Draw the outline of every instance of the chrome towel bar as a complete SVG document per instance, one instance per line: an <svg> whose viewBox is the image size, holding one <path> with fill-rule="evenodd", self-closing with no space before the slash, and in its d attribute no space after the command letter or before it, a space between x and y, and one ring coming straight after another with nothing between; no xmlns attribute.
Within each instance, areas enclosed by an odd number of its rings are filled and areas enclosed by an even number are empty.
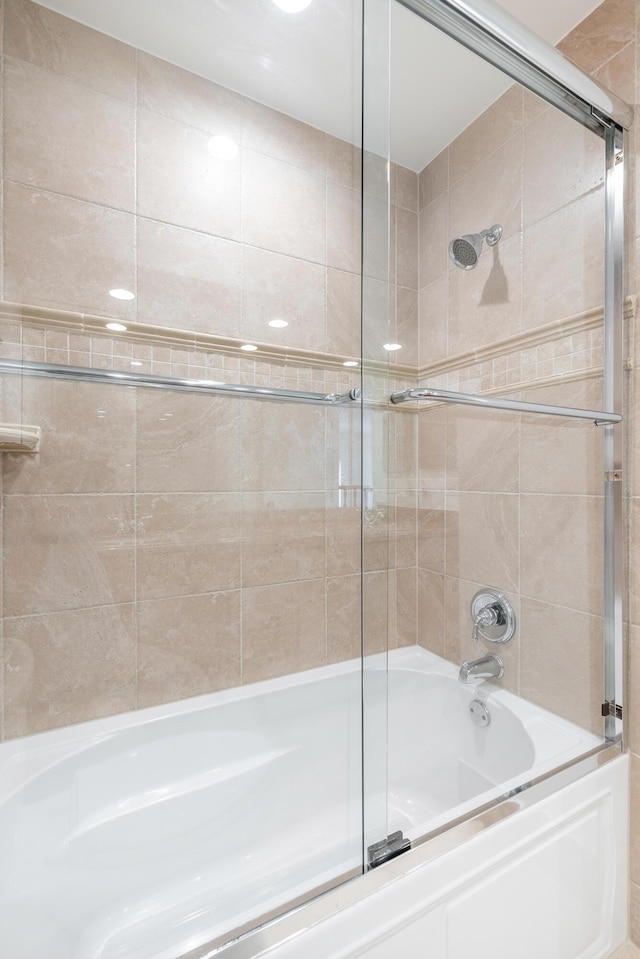
<svg viewBox="0 0 640 959"><path fill-rule="evenodd" d="M441 402L472 406L482 408L503 410L591 420L597 425L606 425L620 423L623 415L615 413L527 402L501 398L492 396L484 396L427 388L408 390L391 394L391 402L396 404L414 400L424 399Z"/></svg>
<svg viewBox="0 0 640 959"><path fill-rule="evenodd" d="M79 382L91 382L116 384L128 386L157 388L198 393L248 397L313 404L340 405L360 398L360 389L356 388L341 394L329 394L237 384L229 384L207 380L171 377L152 374L136 373L0 358L0 373L21 374L40 377L50 377Z"/></svg>

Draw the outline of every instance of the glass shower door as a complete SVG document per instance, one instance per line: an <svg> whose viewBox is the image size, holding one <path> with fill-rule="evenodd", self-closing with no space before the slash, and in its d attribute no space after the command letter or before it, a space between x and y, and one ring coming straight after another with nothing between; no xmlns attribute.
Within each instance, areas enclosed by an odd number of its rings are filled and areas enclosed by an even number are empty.
<svg viewBox="0 0 640 959"><path fill-rule="evenodd" d="M385 424L372 432L373 446L388 465L388 484L383 495L387 542L387 636L381 654L364 605L365 812L380 843L367 857L374 867L414 843L620 738L622 597L620 459L622 311L620 287L622 134L593 116L540 87L551 103L520 85L472 50L473 30L464 34L464 46L436 26L450 16L424 2L379 2L365 7L386 47L365 63L363 339L365 416ZM376 207L367 195L366 160L370 159L370 183L379 169L380 201ZM367 270L367 256L383 249L385 233L388 263ZM374 546L364 518L364 562ZM385 672L384 694L374 695L375 681Z"/></svg>
<svg viewBox="0 0 640 959"><path fill-rule="evenodd" d="M45 951L52 959L91 954L150 957L204 954L362 871L362 811L360 269L361 4L338 2L292 6L256 0L202 5L196 18L174 3L145 5L10 0L4 6L5 104L4 310L8 328L0 352L6 418L41 428L39 451L3 455L4 742L0 746L0 847L4 850L0 897L0 952L24 959Z"/></svg>

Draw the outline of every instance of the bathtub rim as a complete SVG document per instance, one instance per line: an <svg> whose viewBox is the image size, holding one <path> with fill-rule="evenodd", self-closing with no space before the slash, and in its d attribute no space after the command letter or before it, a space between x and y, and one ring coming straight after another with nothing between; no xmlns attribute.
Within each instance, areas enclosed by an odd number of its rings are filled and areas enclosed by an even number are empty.
<svg viewBox="0 0 640 959"><path fill-rule="evenodd" d="M249 926L239 927L230 935L175 957L175 959L211 959L222 956L226 959L254 959L292 938L306 929L359 902L403 876L462 845L491 827L559 792L627 753L621 734L614 739L605 740L586 754L568 761L562 765L542 774L507 794L487 803L419 838L407 852L373 869L355 869L332 881L328 887L321 886L302 897L302 902L292 901L285 912L263 914Z"/></svg>

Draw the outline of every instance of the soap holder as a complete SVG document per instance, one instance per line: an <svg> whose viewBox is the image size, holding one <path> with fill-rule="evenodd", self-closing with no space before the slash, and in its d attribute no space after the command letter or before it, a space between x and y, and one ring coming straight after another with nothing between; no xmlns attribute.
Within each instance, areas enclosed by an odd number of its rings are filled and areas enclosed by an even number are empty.
<svg viewBox="0 0 640 959"><path fill-rule="evenodd" d="M41 436L41 428L37 426L5 424L0 424L0 452L18 452L35 453L39 452Z"/></svg>

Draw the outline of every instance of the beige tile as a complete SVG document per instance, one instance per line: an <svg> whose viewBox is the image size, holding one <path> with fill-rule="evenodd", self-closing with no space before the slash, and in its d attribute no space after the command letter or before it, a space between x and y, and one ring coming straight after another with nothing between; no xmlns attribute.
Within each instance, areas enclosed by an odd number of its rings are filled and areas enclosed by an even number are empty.
<svg viewBox="0 0 640 959"><path fill-rule="evenodd" d="M310 174L285 162L245 149L243 167L243 193L242 238L247 244L319 263L325 263L326 197L326 178Z"/></svg>
<svg viewBox="0 0 640 959"><path fill-rule="evenodd" d="M518 495L472 492L461 492L453 496L447 495L446 536L446 575L474 582L484 583L505 592L518 590L519 531L518 526L519 508Z"/></svg>
<svg viewBox="0 0 640 959"><path fill-rule="evenodd" d="M417 514L418 546L417 562L420 569L443 575L445 568L445 525L446 519L444 494L429 494L421 492L419 496L419 502Z"/></svg>
<svg viewBox="0 0 640 959"><path fill-rule="evenodd" d="M396 248L397 261L396 272L396 281L399 286L412 288L414 290L418 288L418 214L398 207L396 221L397 225Z"/></svg>
<svg viewBox="0 0 640 959"><path fill-rule="evenodd" d="M417 492L413 490L401 490L396 493L393 515L395 540L395 569L416 567L417 562L418 541L417 536Z"/></svg>
<svg viewBox="0 0 640 959"><path fill-rule="evenodd" d="M28 0L8 0L5 4L5 54L33 63L82 82L102 93L132 102L135 98L136 86L136 52L134 48Z"/></svg>
<svg viewBox="0 0 640 959"><path fill-rule="evenodd" d="M417 290L397 286L396 291L396 313L395 330L393 341L401 344L402 350L390 353L389 358L391 364L398 363L418 368L419 364L419 331L418 327L419 295Z"/></svg>
<svg viewBox="0 0 640 959"><path fill-rule="evenodd" d="M361 326L361 277L357 274L328 269L326 275L327 312L326 323L327 350L331 353L357 358L360 352Z"/></svg>
<svg viewBox="0 0 640 959"><path fill-rule="evenodd" d="M235 589L241 587L242 525L241 496L233 494L165 494L156 496L139 494L137 501L136 575L138 600L147 600Z"/></svg>
<svg viewBox="0 0 640 959"><path fill-rule="evenodd" d="M527 597L555 605L597 614L602 610L602 542L603 506L601 498L593 496L541 495L522 495L521 500L520 523L521 568L521 592Z"/></svg>
<svg viewBox="0 0 640 959"><path fill-rule="evenodd" d="M595 71L594 78L629 104L636 103L635 79L636 56L636 45L631 41L627 46L605 63L602 67Z"/></svg>
<svg viewBox="0 0 640 959"><path fill-rule="evenodd" d="M4 177L42 189L129 211L133 210L134 196L135 118L133 106L94 91L78 82L25 62L6 58L5 62L4 101Z"/></svg>
<svg viewBox="0 0 640 959"><path fill-rule="evenodd" d="M640 703L635 692L640 684L640 628L636 626L628 626L628 635L627 658L626 662L628 681L628 706L626 718L626 733L628 746L636 755L640 755Z"/></svg>
<svg viewBox="0 0 640 959"><path fill-rule="evenodd" d="M137 195L138 213L142 216L229 239L240 240L241 184L241 154L229 161L215 159L207 150L209 133L140 109L138 116L137 159Z"/></svg>
<svg viewBox="0 0 640 959"><path fill-rule="evenodd" d="M242 338L260 342L322 351L326 349L325 283L326 272L323 266L290 256L245 246L243 250L242 279ZM286 320L289 325L284 329L273 329L267 324L274 319Z"/></svg>
<svg viewBox="0 0 640 959"><path fill-rule="evenodd" d="M593 133L559 111L550 109L526 127L524 141L524 224L526 228L598 189L604 183L604 160L602 140ZM571 163L565 159L570 156Z"/></svg>
<svg viewBox="0 0 640 959"><path fill-rule="evenodd" d="M240 444L241 408L244 402L234 398L205 396L157 390L145 391L139 390L137 395L138 434L137 439L137 489L143 492L219 492L239 490L241 479Z"/></svg>
<svg viewBox="0 0 640 959"><path fill-rule="evenodd" d="M240 336L241 269L242 251L239 243L139 217L137 240L138 270L138 319L142 323L201 333L232 337Z"/></svg>
<svg viewBox="0 0 640 959"><path fill-rule="evenodd" d="M143 602L138 604L139 626L138 669L138 707L144 707L185 698L239 685L241 676L240 653L240 591L234 591Z"/></svg>
<svg viewBox="0 0 640 959"><path fill-rule="evenodd" d="M519 488L519 417L457 407L450 409L447 424L447 484L449 489L517 493Z"/></svg>
<svg viewBox="0 0 640 959"><path fill-rule="evenodd" d="M132 710L136 704L135 664L136 660L134 607L113 605L65 612L56 612L5 620L5 736L12 738Z"/></svg>
<svg viewBox="0 0 640 959"><path fill-rule="evenodd" d="M638 944L640 944L640 886L634 882L630 882L630 916L629 935L632 942L636 944L636 954L638 951ZM638 959L638 955L633 954L627 959Z"/></svg>
<svg viewBox="0 0 640 959"><path fill-rule="evenodd" d="M445 589L445 583L444 576L426 569L418 568L417 575L418 602L417 609L417 643L440 656L444 656L445 650L445 611L444 607Z"/></svg>
<svg viewBox="0 0 640 959"><path fill-rule="evenodd" d="M417 614L418 606L417 569L413 567L405 569L396 569L395 573L396 599L396 627L394 641L391 645L397 647L417 644Z"/></svg>
<svg viewBox="0 0 640 959"><path fill-rule="evenodd" d="M629 621L635 625L640 625L640 577L634 574L637 562L637 558L640 554L640 497L633 496L629 499L628 508L628 543L630 576L629 581Z"/></svg>
<svg viewBox="0 0 640 959"><path fill-rule="evenodd" d="M361 202L359 192L329 181L327 183L327 232L326 263L330 267L355 273L360 273L361 249L360 237L361 231Z"/></svg>
<svg viewBox="0 0 640 959"><path fill-rule="evenodd" d="M604 196L602 189L571 204L559 212L531 226L524 235L523 263L523 329L531 329L603 304L604 283L603 264L604 242Z"/></svg>
<svg viewBox="0 0 640 959"><path fill-rule="evenodd" d="M557 417L523 416L521 424L521 444L520 487L522 492L549 493L599 494L602 490L602 433L589 421L574 421ZM594 409L602 409L601 384L599 380L584 380L522 392L522 399L529 402Z"/></svg>
<svg viewBox="0 0 640 959"><path fill-rule="evenodd" d="M396 592L395 587L395 577L386 570L369 571L364 574L362 584L363 601L362 605L363 655L367 656L377 653L384 652L395 645Z"/></svg>
<svg viewBox="0 0 640 959"><path fill-rule="evenodd" d="M603 625L601 617L532 600L522 597L518 629L520 648L520 692L523 697L598 735L603 735L604 727L601 711L603 683Z"/></svg>
<svg viewBox="0 0 640 959"><path fill-rule="evenodd" d="M395 321L395 289L385 281L363 276L362 281L363 311L362 336L362 353L365 360L371 360L389 362L389 353L382 348L385 343L391 342Z"/></svg>
<svg viewBox="0 0 640 959"><path fill-rule="evenodd" d="M21 414L23 422L39 425L42 431L40 452L32 457L21 454L5 454L3 458L4 493L62 493L133 492L135 459L135 397L132 389L107 385L61 382L44 379L30 378L22 383Z"/></svg>
<svg viewBox="0 0 640 959"><path fill-rule="evenodd" d="M250 587L304 580L318 579L325 576L326 564L324 492L310 493L289 493L269 492L243 494L242 536L243 544L242 587Z"/></svg>
<svg viewBox="0 0 640 959"><path fill-rule="evenodd" d="M477 166L491 154L502 147L508 140L523 127L523 88L515 84L486 110L457 137L452 142L449 147L449 171L451 184L468 174L473 174Z"/></svg>
<svg viewBox="0 0 640 959"><path fill-rule="evenodd" d="M4 237L4 225L0 231L0 296L5 299L4 284L5 242ZM4 194L5 190L3 177L0 175L0 223L4 224L4 208L5 210ZM2 161L0 157L0 174L2 173Z"/></svg>
<svg viewBox="0 0 640 959"><path fill-rule="evenodd" d="M613 952L609 958L610 959L640 959L640 950L632 942L628 941Z"/></svg>
<svg viewBox="0 0 640 959"><path fill-rule="evenodd" d="M411 170L397 164L393 164L392 193L392 202L402 209L418 213L418 174Z"/></svg>
<svg viewBox="0 0 640 959"><path fill-rule="evenodd" d="M316 580L244 589L242 594L243 656L243 682L248 683L296 672L326 664L325 580Z"/></svg>
<svg viewBox="0 0 640 959"><path fill-rule="evenodd" d="M131 602L134 598L133 501L132 496L78 496L8 496L4 506L3 543L4 559L4 615L16 616Z"/></svg>
<svg viewBox="0 0 640 959"><path fill-rule="evenodd" d="M417 486L417 442L418 414L411 412L392 416L390 437L394 445L394 451L389 463L389 477L391 486L397 490L415 490Z"/></svg>
<svg viewBox="0 0 640 959"><path fill-rule="evenodd" d="M370 572L384 571L391 567L393 555L392 551L391 532L392 514L389 506L375 505L371 508L366 508L363 512L363 527L362 564L365 571Z"/></svg>
<svg viewBox="0 0 640 959"><path fill-rule="evenodd" d="M447 274L443 273L439 278L421 289L419 295L419 366L425 366L446 358L448 351L449 280Z"/></svg>
<svg viewBox="0 0 640 959"><path fill-rule="evenodd" d="M136 306L126 302L114 300L107 292L115 286L134 290L134 218L128 214L11 183L5 183L5 295L10 301L125 318L132 318Z"/></svg>
<svg viewBox="0 0 640 959"><path fill-rule="evenodd" d="M524 123L527 124L537 119L543 111L552 109L548 103L544 100L528 90L523 90L523 103Z"/></svg>
<svg viewBox="0 0 640 959"><path fill-rule="evenodd" d="M419 218L419 286L421 290L447 273L448 267L449 220L449 194L443 194L422 209ZM473 228L469 227L462 232L468 232Z"/></svg>
<svg viewBox="0 0 640 959"><path fill-rule="evenodd" d="M426 166L419 174L419 206L420 212L436 199L447 191L449 187L449 148L447 147Z"/></svg>
<svg viewBox="0 0 640 959"><path fill-rule="evenodd" d="M343 140L326 134L326 172L327 178L342 185L359 191L361 187L361 149Z"/></svg>
<svg viewBox="0 0 640 959"><path fill-rule="evenodd" d="M365 193L362 199L362 267L364 275L378 281L389 282L395 282L395 238L393 234L395 227L395 217L392 221L388 201Z"/></svg>
<svg viewBox="0 0 640 959"><path fill-rule="evenodd" d="M425 405L418 414L418 488L425 491L442 490L446 489L446 411Z"/></svg>
<svg viewBox="0 0 640 959"><path fill-rule="evenodd" d="M361 440L362 432L361 409L357 404L350 404L337 406L328 412L325 455L327 476L326 491L327 495L326 504L328 509L337 509L348 510L361 505L360 481L361 477ZM357 373L351 382L358 383Z"/></svg>
<svg viewBox="0 0 640 959"><path fill-rule="evenodd" d="M639 187L640 165L638 161L638 155L640 151L640 140L636 129L628 135L626 142L625 164L628 171L628 177L626 181L626 202L631 213L626 219L625 228L625 287L629 294L637 290L639 281L637 266L637 258L634 241L640 231L640 191ZM640 91L640 80L636 80L636 85ZM640 76L640 66L638 72Z"/></svg>
<svg viewBox="0 0 640 959"><path fill-rule="evenodd" d="M503 241L518 233L522 225L523 132L511 137L497 150L478 163L473 170L450 187L450 206L449 237L444 244L446 256L449 240L470 233L476 233L497 223L503 227ZM450 262L450 270L457 268Z"/></svg>
<svg viewBox="0 0 640 959"><path fill-rule="evenodd" d="M449 273L449 303L448 348L450 356L499 341L514 335L520 331L522 323L522 238L518 235L504 240L492 248L485 248L474 271L466 271L453 267Z"/></svg>
<svg viewBox="0 0 640 959"><path fill-rule="evenodd" d="M248 149L286 162L314 174L325 175L326 167L326 136L324 132L250 99L245 99L243 113L243 145Z"/></svg>
<svg viewBox="0 0 640 959"><path fill-rule="evenodd" d="M327 579L326 601L327 605L327 663L334 663L356 658L361 656L361 619L362 589L360 575L355 574L347 576L331 577Z"/></svg>
<svg viewBox="0 0 640 959"><path fill-rule="evenodd" d="M635 29L635 0L608 0L606 4L601 4L558 44L559 49L572 61L587 72L591 73L621 50L628 43L634 39Z"/></svg>
<svg viewBox="0 0 640 959"><path fill-rule="evenodd" d="M321 407L300 405L247 401L242 404L242 468L244 491L295 490L325 490L325 412Z"/></svg>
<svg viewBox="0 0 640 959"><path fill-rule="evenodd" d="M631 752L630 757L630 845L630 878L633 883L638 883L640 879L640 757Z"/></svg>
<svg viewBox="0 0 640 959"><path fill-rule="evenodd" d="M329 499L326 509L326 550L327 576L336 578L358 573L361 566L361 512L355 505L339 506L336 499ZM374 529L368 528L368 536L370 541L369 550L372 555L376 552L373 541ZM385 556L386 560L386 530L384 536ZM373 567L379 569L380 561ZM354 502L357 495L354 491L353 496Z"/></svg>
<svg viewBox="0 0 640 959"><path fill-rule="evenodd" d="M242 135L242 114L244 98L230 90L211 81L139 50L137 57L138 65L138 104L141 109L153 112L214 135L223 135L233 139L240 148Z"/></svg>

